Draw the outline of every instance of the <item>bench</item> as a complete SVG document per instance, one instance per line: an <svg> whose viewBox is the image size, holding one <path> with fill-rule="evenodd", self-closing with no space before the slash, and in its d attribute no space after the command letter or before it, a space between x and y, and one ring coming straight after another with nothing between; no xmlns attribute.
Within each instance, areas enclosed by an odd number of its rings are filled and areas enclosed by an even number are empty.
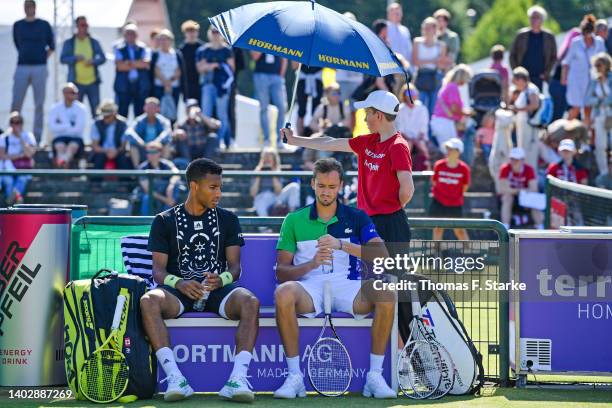
<svg viewBox="0 0 612 408"><path fill-rule="evenodd" d="M260 299L260 329L254 352L254 358L249 368L250 381L256 392L272 392L282 384L287 374L285 356L274 316L274 292L276 285L273 268L276 261L276 244L279 234L245 234L245 244L241 253L242 273L240 284L254 293ZM232 371L235 342L234 337L238 322L228 321L213 314L192 312L183 314L180 318L166 320L177 364L196 392L218 392L222 387ZM353 377L349 391L361 393L369 367L371 317L358 321L347 314L333 313L334 321L338 334L351 354ZM324 320L320 316L314 319L299 318L301 367L305 371L309 348L319 335ZM394 324L386 354L383 375L393 389L397 390L396 370L397 352L397 324ZM165 375L159 366L158 371L160 379ZM307 390L312 391L310 384L306 381Z"/></svg>

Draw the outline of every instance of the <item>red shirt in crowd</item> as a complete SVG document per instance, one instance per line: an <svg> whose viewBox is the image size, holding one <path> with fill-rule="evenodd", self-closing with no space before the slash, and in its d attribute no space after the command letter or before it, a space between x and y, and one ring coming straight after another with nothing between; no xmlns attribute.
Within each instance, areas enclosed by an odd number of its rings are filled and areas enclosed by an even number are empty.
<svg viewBox="0 0 612 408"><path fill-rule="evenodd" d="M588 180L588 171L577 163L575 160L571 165L567 166L562 159L559 163L551 163L547 170L547 175L551 175L562 180L571 182L580 183L586 183Z"/></svg>
<svg viewBox="0 0 612 408"><path fill-rule="evenodd" d="M535 173L534 168L527 164L523 164L521 172L517 173L513 171L511 163L506 163L500 167L499 178L501 179L509 179L510 188L515 189L527 189L531 180L535 179Z"/></svg>
<svg viewBox="0 0 612 408"><path fill-rule="evenodd" d="M380 137L379 133L359 136L349 140L350 147L358 156L358 207L363 210L370 216L384 214L390 214L398 211L402 208L399 198L399 190L400 186L396 171L412 171L412 165L410 151L408 143L399 132L380 144Z"/></svg>
<svg viewBox="0 0 612 408"><path fill-rule="evenodd" d="M461 160L458 161L457 166L452 168L448 166L447 159L437 160L434 166L433 182L432 193L434 198L443 205L449 207L455 207L464 205L464 187L469 185L471 172L469 166Z"/></svg>

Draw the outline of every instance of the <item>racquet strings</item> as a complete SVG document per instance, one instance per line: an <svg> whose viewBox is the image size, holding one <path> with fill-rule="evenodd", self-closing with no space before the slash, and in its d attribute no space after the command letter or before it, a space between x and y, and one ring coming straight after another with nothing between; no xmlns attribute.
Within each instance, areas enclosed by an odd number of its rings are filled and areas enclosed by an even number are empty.
<svg viewBox="0 0 612 408"><path fill-rule="evenodd" d="M127 386L129 375L129 370L124 357L120 352L110 349L105 349L94 352L86 361L83 366L81 376L84 381L81 381L81 389L84 395L89 399L98 402L111 402L120 397Z"/></svg>
<svg viewBox="0 0 612 408"><path fill-rule="evenodd" d="M308 367L308 373L313 386L317 391L325 395L339 395L345 392L350 383L352 375L350 358L346 349L339 340L327 337L319 339L311 351Z"/></svg>

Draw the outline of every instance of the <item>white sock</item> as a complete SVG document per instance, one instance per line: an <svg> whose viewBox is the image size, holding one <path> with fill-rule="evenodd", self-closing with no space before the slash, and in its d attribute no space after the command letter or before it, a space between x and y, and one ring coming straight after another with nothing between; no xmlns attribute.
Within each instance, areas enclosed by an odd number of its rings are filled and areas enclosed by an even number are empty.
<svg viewBox="0 0 612 408"><path fill-rule="evenodd" d="M171 376L173 375L178 376L182 376L182 375L176 363L172 350L168 347L163 347L156 351L156 356L162 367L167 376Z"/></svg>
<svg viewBox="0 0 612 408"><path fill-rule="evenodd" d="M384 355L378 355L371 353L370 354L370 370L371 372L375 372L382 373L383 369Z"/></svg>
<svg viewBox="0 0 612 408"><path fill-rule="evenodd" d="M300 369L300 367L299 354L298 356L290 357L286 357L289 373L292 374L297 374L301 375L302 373Z"/></svg>
<svg viewBox="0 0 612 408"><path fill-rule="evenodd" d="M235 356L233 369L230 377L237 376L246 377L248 368L252 358L252 354L250 352L243 350Z"/></svg>

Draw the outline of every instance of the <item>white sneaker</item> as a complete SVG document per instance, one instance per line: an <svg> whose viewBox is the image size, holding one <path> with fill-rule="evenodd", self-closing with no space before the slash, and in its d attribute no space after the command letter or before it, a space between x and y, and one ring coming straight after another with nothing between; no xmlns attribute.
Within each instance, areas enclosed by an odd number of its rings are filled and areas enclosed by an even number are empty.
<svg viewBox="0 0 612 408"><path fill-rule="evenodd" d="M192 388L188 383L185 377L181 375L171 375L160 381L162 383L167 381L168 383L167 389L164 395L164 401L176 401L184 399L189 397L195 392Z"/></svg>
<svg viewBox="0 0 612 408"><path fill-rule="evenodd" d="M381 373L369 371L367 375L366 383L363 390L363 397L373 397L379 399L392 399L397 398L397 393L392 390L387 384Z"/></svg>
<svg viewBox="0 0 612 408"><path fill-rule="evenodd" d="M274 398L288 399L292 399L298 397L306 397L306 393L305 389L303 376L300 374L289 374L281 387L274 392Z"/></svg>
<svg viewBox="0 0 612 408"><path fill-rule="evenodd" d="M255 397L252 387L246 377L234 376L229 378L224 387L220 390L219 394L222 398L238 402L253 402Z"/></svg>

